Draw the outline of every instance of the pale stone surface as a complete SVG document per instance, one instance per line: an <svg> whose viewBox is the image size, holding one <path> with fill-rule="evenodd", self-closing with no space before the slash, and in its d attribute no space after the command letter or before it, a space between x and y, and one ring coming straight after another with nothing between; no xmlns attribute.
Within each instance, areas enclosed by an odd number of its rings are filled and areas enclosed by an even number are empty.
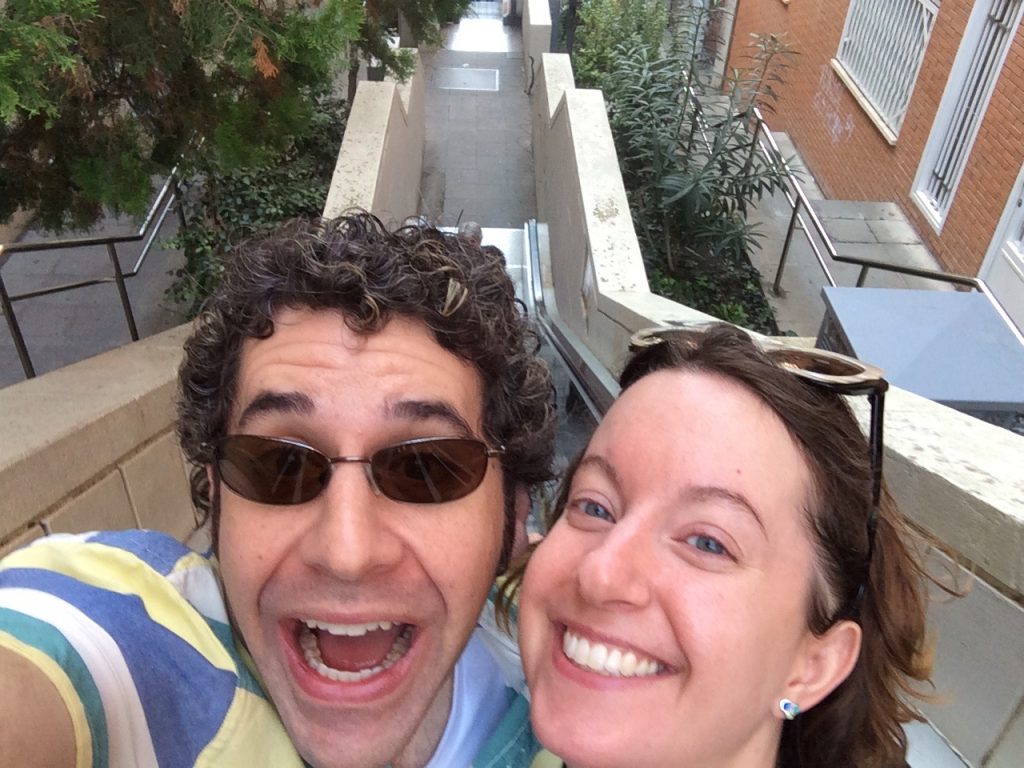
<svg viewBox="0 0 1024 768"><path fill-rule="evenodd" d="M181 357L181 345L190 328L182 326L22 383L0 389L0 467L0 531L14 530L34 519L75 490L86 485L114 465L122 457L170 426L174 419L174 401L177 368Z"/></svg>
<svg viewBox="0 0 1024 768"><path fill-rule="evenodd" d="M1024 706L1022 706L1017 713L1013 721L1007 729L986 763L986 768L1020 768L1024 754Z"/></svg>
<svg viewBox="0 0 1024 768"><path fill-rule="evenodd" d="M971 562L1017 592L1024 592L1024 470L1024 438L901 389L892 389L886 398L886 480L905 514ZM851 402L866 418L866 402L855 397Z"/></svg>
<svg viewBox="0 0 1024 768"><path fill-rule="evenodd" d="M1024 698L1024 609L937 553L933 553L929 561L930 571L947 581L960 588L968 587L967 593L961 598L951 598L936 587L932 587L932 601L929 606L928 623L936 642L933 678L937 701L920 705L922 710L939 731L974 765L982 765L984 756L994 748Z"/></svg>
<svg viewBox="0 0 1024 768"><path fill-rule="evenodd" d="M188 485L181 471L181 454L174 433L167 432L133 456L125 460L120 466L131 503L137 515L140 527L164 531L181 540L185 540L195 527L194 511L191 503Z"/></svg>
<svg viewBox="0 0 1024 768"><path fill-rule="evenodd" d="M332 219L352 207L370 211L389 224L399 224L404 218L417 213L422 165L424 132L423 81L422 70L417 59L416 71L406 83L364 81L359 83L325 205L323 215Z"/></svg>
<svg viewBox="0 0 1024 768"><path fill-rule="evenodd" d="M8 539L4 540L3 536L0 537L0 559L13 551L44 535L44 531L38 524L34 524L29 527L19 531Z"/></svg>
<svg viewBox="0 0 1024 768"><path fill-rule="evenodd" d="M115 468L93 485L61 506L51 515L45 518L51 532L77 533L95 530L118 530L138 527L139 523L132 509L121 473Z"/></svg>
<svg viewBox="0 0 1024 768"><path fill-rule="evenodd" d="M32 217L32 212L18 209L11 217L7 223L0 223L0 244L11 243L16 242L29 225Z"/></svg>
<svg viewBox="0 0 1024 768"><path fill-rule="evenodd" d="M543 55L549 50L552 25L548 0L525 0L523 7L522 29L524 60L524 70L527 86L536 81L542 62Z"/></svg>
<svg viewBox="0 0 1024 768"><path fill-rule="evenodd" d="M597 284L599 291L633 291L647 287L646 275L629 208L607 119L603 94L594 90L569 90L564 96L569 116L579 185Z"/></svg>
<svg viewBox="0 0 1024 768"><path fill-rule="evenodd" d="M323 213L326 218L335 218L349 208L354 207L370 210L373 204L377 179L379 174L392 104L396 97L395 83L363 81L359 83L349 116L338 160L331 181Z"/></svg>

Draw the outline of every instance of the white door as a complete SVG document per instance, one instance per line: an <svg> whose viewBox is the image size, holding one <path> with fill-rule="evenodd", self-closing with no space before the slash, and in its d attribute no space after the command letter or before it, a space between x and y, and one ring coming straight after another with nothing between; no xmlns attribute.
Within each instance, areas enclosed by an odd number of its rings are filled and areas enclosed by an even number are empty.
<svg viewBox="0 0 1024 768"><path fill-rule="evenodd" d="M1021 172L996 231L987 256L978 275L984 279L1018 328L1024 331L1024 165Z"/></svg>

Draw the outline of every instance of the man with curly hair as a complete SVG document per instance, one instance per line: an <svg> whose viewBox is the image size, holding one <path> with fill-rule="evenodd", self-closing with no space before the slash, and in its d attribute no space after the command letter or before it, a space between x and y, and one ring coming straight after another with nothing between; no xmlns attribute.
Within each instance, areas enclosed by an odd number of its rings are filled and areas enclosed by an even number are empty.
<svg viewBox="0 0 1024 768"><path fill-rule="evenodd" d="M550 478L554 431L550 380L502 259L457 236L418 226L387 232L373 216L361 215L294 226L244 248L227 265L220 285L197 319L180 372L179 438L192 467L192 494L212 537L212 551L203 555L153 531L109 532L43 540L0 561L0 751L4 764L104 766L393 766L397 768L528 765L536 748L524 709L474 630L495 575L505 568L528 509L530 488Z"/></svg>

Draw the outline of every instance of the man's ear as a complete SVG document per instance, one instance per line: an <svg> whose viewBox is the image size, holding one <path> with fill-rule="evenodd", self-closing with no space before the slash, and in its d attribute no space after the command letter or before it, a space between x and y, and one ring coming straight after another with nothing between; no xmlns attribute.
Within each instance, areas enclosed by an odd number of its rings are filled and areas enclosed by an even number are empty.
<svg viewBox="0 0 1024 768"><path fill-rule="evenodd" d="M516 486L514 499L515 527L512 548L510 554L510 563L525 553L528 545L526 522L532 507L529 491L525 485L520 484Z"/></svg>
<svg viewBox="0 0 1024 768"><path fill-rule="evenodd" d="M797 704L801 711L807 711L825 698L833 691L850 675L858 661L862 637L861 627L853 621L845 620L836 623L819 637L808 632L794 671L780 697L789 699ZM781 718L783 713L776 708L774 713Z"/></svg>

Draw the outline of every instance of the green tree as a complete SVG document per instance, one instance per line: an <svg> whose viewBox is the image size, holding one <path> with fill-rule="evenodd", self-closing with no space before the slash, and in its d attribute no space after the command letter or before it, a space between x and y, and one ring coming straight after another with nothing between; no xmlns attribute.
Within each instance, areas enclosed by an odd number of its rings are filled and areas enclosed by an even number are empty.
<svg viewBox="0 0 1024 768"><path fill-rule="evenodd" d="M319 102L329 89L349 43L359 35L364 15L360 0L9 0L0 9L0 218L5 221L17 208L33 209L41 226L54 229L92 225L105 206L117 212L141 213L152 192L152 180L178 164L186 175L211 167L229 169L264 163L284 151L311 125Z"/></svg>

